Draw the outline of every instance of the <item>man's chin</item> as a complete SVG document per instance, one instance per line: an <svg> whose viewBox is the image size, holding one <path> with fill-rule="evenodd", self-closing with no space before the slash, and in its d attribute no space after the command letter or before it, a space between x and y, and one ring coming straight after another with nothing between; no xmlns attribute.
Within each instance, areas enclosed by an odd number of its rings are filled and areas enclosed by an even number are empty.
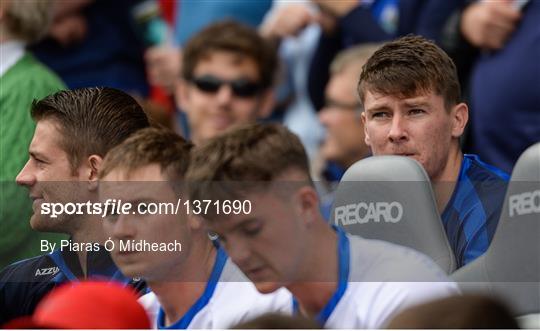
<svg viewBox="0 0 540 331"><path fill-rule="evenodd" d="M51 232L62 233L61 229L59 229L58 222L49 218L45 218L40 215L38 215L34 213L31 217L30 220L30 226L34 231L41 232Z"/></svg>
<svg viewBox="0 0 540 331"><path fill-rule="evenodd" d="M140 278L144 277L144 268L142 268L138 265L134 264L124 264L116 262L119 261L113 257L113 260L118 267L119 269L125 277L132 278Z"/></svg>
<svg viewBox="0 0 540 331"><path fill-rule="evenodd" d="M254 282L253 284L260 293L266 294L274 292L283 286L276 282Z"/></svg>
<svg viewBox="0 0 540 331"><path fill-rule="evenodd" d="M199 136L199 140L204 141L206 141L215 137L223 133L227 128L219 129L221 128L212 127L210 128L206 128Z"/></svg>

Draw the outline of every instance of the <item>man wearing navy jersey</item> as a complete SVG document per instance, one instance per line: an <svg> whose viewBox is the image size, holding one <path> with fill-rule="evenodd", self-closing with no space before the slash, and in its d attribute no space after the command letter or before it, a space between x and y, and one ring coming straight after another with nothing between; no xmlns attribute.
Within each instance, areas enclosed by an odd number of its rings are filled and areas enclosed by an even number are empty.
<svg viewBox="0 0 540 331"><path fill-rule="evenodd" d="M59 284L86 278L116 280L125 283L132 282L121 274L102 245L106 239L103 233L101 216L85 213L81 215L64 213L53 216L44 209L45 204L57 203L64 204L97 200L97 174L103 158L107 152L137 130L150 125L143 110L134 99L122 91L111 88L85 88L71 91L60 91L34 103L31 110L32 117L37 123L33 138L29 147L29 159L17 177L17 184L26 187L33 202L33 214L30 220L30 225L34 231L64 233L70 235L70 241L61 247L41 246L45 254L11 264L0 272L0 325L16 317L32 314L40 299Z"/></svg>
<svg viewBox="0 0 540 331"><path fill-rule="evenodd" d="M502 171L483 162L476 155L465 155L461 152L459 141L468 120L468 106L460 100L460 88L454 63L438 46L420 37L408 36L387 44L376 51L363 68L358 85L358 91L365 110L362 116L365 126L365 141L371 148L373 155L401 155L415 159L423 166L432 181L437 203L448 238L459 267L465 265L484 253L489 246L498 222L509 176Z"/></svg>

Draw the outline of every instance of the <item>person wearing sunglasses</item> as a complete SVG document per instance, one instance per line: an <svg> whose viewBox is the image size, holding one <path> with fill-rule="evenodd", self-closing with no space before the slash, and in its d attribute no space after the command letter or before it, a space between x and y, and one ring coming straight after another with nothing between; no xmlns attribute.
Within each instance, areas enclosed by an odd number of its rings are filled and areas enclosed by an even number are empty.
<svg viewBox="0 0 540 331"><path fill-rule="evenodd" d="M277 64L277 55L275 49L252 28L236 22L227 20L209 25L191 38L185 46L183 53L181 76L176 86L175 93L178 107L186 115L190 138L196 145L232 127L255 122L258 119L267 117L271 113L274 103L272 87Z"/></svg>

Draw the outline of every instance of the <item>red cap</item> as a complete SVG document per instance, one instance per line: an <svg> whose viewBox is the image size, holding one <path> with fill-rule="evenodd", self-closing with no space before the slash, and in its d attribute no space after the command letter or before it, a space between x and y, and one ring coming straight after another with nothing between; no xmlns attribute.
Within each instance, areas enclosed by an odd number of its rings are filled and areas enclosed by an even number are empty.
<svg viewBox="0 0 540 331"><path fill-rule="evenodd" d="M32 316L20 318L7 323L3 327L7 329L42 328L71 329L147 329L151 327L149 319L143 307L138 303L136 294L129 288L117 283L88 281L89 282L77 282L66 284L52 291L40 302Z"/></svg>

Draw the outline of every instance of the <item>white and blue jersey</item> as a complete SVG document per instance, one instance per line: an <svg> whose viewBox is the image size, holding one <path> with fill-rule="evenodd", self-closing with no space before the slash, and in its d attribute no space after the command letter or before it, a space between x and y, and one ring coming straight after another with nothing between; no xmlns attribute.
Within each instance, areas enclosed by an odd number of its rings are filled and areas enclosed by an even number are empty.
<svg viewBox="0 0 540 331"><path fill-rule="evenodd" d="M290 314L292 305L292 295L283 288L271 294L260 294L255 287L230 260L222 248L218 248L214 265L205 289L202 295L180 319L170 325L165 326L165 315L154 292L149 293L139 299L149 315L154 327L158 329L227 329L240 323L246 322L266 313L279 313Z"/></svg>
<svg viewBox="0 0 540 331"><path fill-rule="evenodd" d="M344 233L342 229L338 229L338 259L339 271L337 288L333 295L326 305L315 318L326 329L340 328L352 329L363 328L374 329L383 328L395 314L407 307L446 296L454 295L459 293L457 285L449 279L439 267L427 257L418 252L408 248L377 240L370 240ZM298 303L294 299L293 310L298 313Z"/></svg>
<svg viewBox="0 0 540 331"><path fill-rule="evenodd" d="M458 268L470 262L485 252L490 244L497 226L505 196L509 175L497 168L482 162L476 155L466 154L463 159L458 179L453 193L441 217L450 244L455 255Z"/></svg>

